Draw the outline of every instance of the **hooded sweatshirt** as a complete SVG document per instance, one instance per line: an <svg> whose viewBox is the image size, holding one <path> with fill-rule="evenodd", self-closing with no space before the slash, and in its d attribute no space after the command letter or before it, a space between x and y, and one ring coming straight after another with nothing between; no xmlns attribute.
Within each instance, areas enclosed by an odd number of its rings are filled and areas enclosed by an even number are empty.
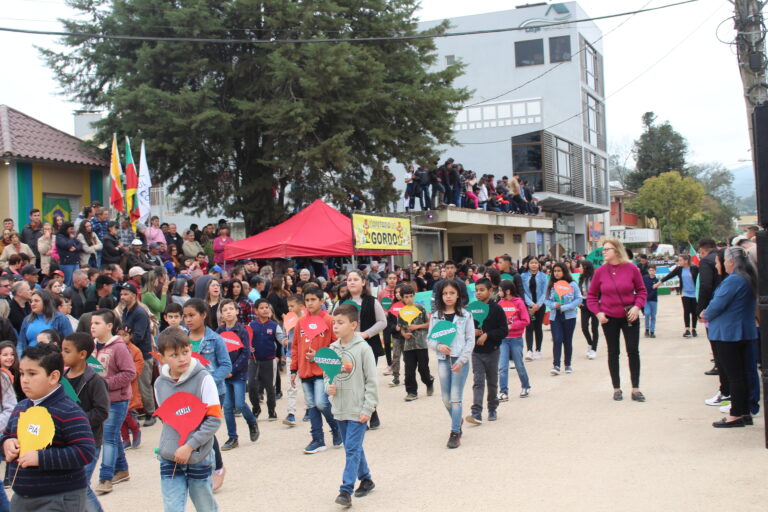
<svg viewBox="0 0 768 512"><path fill-rule="evenodd" d="M339 340L329 345L342 359L342 370L334 379L337 389L335 396L328 397L332 403L332 412L335 419L342 421L358 421L361 413L370 417L378 404L378 396L376 366L374 355L370 345L357 332L346 346ZM327 377L325 377L326 391L329 384ZM351 367L351 369L345 369L345 365Z"/></svg>
<svg viewBox="0 0 768 512"><path fill-rule="evenodd" d="M116 402L130 399L132 395L131 383L136 377L136 368L130 351L120 336L113 336L103 347L99 348L100 343L96 339L96 347L92 355L101 363L104 369L96 373L106 380L109 392L110 402Z"/></svg>
<svg viewBox="0 0 768 512"><path fill-rule="evenodd" d="M109 416L110 401L106 383L90 366L86 365L84 372L81 376L74 389L77 395L80 400L79 405L85 413L88 419L92 431L95 444L97 448L101 446L103 437L103 424ZM69 368L65 372L64 377L72 382L69 376Z"/></svg>
<svg viewBox="0 0 768 512"><path fill-rule="evenodd" d="M206 413L200 425L189 434L185 443L194 449L187 464L196 464L203 460L212 449L215 434L221 424L222 415L217 386L209 372L195 359L191 358L189 367L177 380L171 377L168 365L163 365L160 374L154 385L155 395L159 407L171 396L178 392L184 392L192 394L201 400L207 407ZM180 434L171 426L164 424L162 429L159 443L158 454L167 460L173 461L175 452L179 447Z"/></svg>

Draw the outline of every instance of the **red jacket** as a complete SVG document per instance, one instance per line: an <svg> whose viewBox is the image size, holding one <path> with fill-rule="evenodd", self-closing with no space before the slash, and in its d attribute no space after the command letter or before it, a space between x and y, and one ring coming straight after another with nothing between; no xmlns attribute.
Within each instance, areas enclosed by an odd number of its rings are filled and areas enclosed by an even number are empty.
<svg viewBox="0 0 768 512"><path fill-rule="evenodd" d="M305 379L313 377L321 377L324 373L316 363L308 361L306 357L307 352L310 347L315 351L328 346L337 339L333 333L332 322L332 317L324 311L321 316L326 324L323 332L310 339L306 337L305 330L310 318L308 314L302 317L294 330L294 334L291 352L291 365L290 369L292 373L297 373L300 378Z"/></svg>
<svg viewBox="0 0 768 512"><path fill-rule="evenodd" d="M506 299L500 299L499 304L505 312L509 331L507 336L510 338L517 338L522 337L526 327L530 322L530 317L525 303L523 299L518 297L514 297L510 300Z"/></svg>

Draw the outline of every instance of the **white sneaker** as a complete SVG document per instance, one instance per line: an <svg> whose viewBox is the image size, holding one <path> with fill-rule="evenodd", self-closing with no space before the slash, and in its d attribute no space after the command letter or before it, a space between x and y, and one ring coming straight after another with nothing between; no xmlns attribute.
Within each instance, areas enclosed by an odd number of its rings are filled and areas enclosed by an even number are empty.
<svg viewBox="0 0 768 512"><path fill-rule="evenodd" d="M587 353L587 358L591 360L592 360L596 359L596 355L597 355L595 350L591 350L591 348Z"/></svg>
<svg viewBox="0 0 768 512"><path fill-rule="evenodd" d="M730 413L731 407L730 401L725 402L727 401L722 401L721 403L720 410L723 413Z"/></svg>
<svg viewBox="0 0 768 512"><path fill-rule="evenodd" d="M560 375L561 371L559 367L555 366L550 370L550 374L553 376Z"/></svg>
<svg viewBox="0 0 768 512"><path fill-rule="evenodd" d="M528 350L525 357L525 361L532 361L533 359L533 355L532 351Z"/></svg>
<svg viewBox="0 0 768 512"><path fill-rule="evenodd" d="M712 397L704 400L704 403L709 406L718 406L723 405L723 401L729 401L730 397L725 397L719 391Z"/></svg>
<svg viewBox="0 0 768 512"><path fill-rule="evenodd" d="M540 351L536 351L533 356L534 357L532 358L536 360L541 359L542 356Z"/></svg>
<svg viewBox="0 0 768 512"><path fill-rule="evenodd" d="M525 398L529 396L530 388L523 388L521 389L520 398Z"/></svg>

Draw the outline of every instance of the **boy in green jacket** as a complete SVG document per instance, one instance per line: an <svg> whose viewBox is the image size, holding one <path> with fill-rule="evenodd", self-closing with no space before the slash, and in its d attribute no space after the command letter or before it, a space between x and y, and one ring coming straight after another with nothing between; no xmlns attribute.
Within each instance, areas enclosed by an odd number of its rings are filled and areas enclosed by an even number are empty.
<svg viewBox="0 0 768 512"><path fill-rule="evenodd" d="M357 308L350 304L342 304L335 309L333 319L333 330L338 340L329 346L342 358L342 367L333 384L326 384L326 392L331 397L333 414L340 428L345 448L346 460L340 492L335 502L345 507L351 507L351 496L356 480L360 479L360 484L354 492L355 497L364 497L375 488L363 449L363 442L367 424L378 403L376 365L372 349L357 331L359 323L359 313Z"/></svg>

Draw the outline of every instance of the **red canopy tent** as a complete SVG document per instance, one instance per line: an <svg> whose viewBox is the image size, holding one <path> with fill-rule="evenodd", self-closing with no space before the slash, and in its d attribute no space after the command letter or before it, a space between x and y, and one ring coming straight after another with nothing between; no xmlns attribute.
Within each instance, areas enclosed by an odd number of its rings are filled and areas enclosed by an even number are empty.
<svg viewBox="0 0 768 512"><path fill-rule="evenodd" d="M330 257L408 254L410 251L355 251L353 237L352 220L320 200L315 201L284 222L263 232L225 246L225 260L230 261L245 259L260 259L314 257Z"/></svg>

